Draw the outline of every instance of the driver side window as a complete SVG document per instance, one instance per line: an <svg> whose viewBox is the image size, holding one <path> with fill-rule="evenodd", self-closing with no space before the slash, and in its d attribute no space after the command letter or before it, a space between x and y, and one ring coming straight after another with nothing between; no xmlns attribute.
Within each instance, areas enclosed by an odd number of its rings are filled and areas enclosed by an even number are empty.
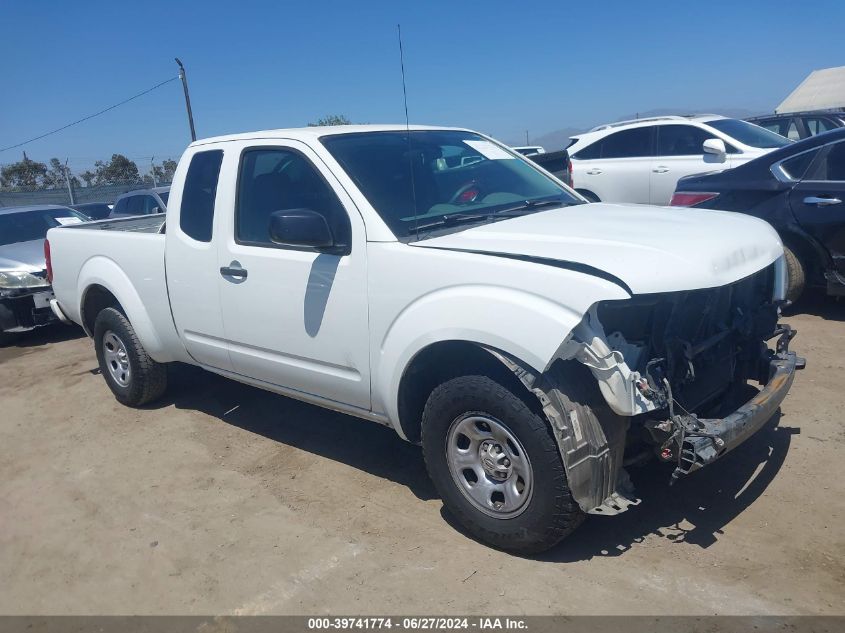
<svg viewBox="0 0 845 633"><path fill-rule="evenodd" d="M271 214L277 211L296 209L308 209L324 216L337 242L347 244L351 243L351 230L348 215L334 192L309 160L297 151L275 148L248 149L242 155L239 175L235 224L235 237L237 242L257 246L280 247L271 241L269 231Z"/></svg>

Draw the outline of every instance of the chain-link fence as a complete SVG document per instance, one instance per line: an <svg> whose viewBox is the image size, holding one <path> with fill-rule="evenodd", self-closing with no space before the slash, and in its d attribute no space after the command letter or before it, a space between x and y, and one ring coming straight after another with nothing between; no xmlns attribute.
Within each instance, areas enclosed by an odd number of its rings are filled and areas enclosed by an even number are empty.
<svg viewBox="0 0 845 633"><path fill-rule="evenodd" d="M84 186L75 186L72 182L70 187L45 187L41 186L29 187L0 188L0 207L7 207L46 204L67 205L97 202L113 203L118 196L128 191L154 187L153 182L132 181L111 184ZM156 186L168 186L170 182L157 182Z"/></svg>
<svg viewBox="0 0 845 633"><path fill-rule="evenodd" d="M63 160L55 157L43 162L22 153L21 160L0 163L0 207L50 204L65 205L92 203L113 203L116 198L127 191L169 185L178 162L164 153L157 156L128 156L114 153L110 158L68 158Z"/></svg>

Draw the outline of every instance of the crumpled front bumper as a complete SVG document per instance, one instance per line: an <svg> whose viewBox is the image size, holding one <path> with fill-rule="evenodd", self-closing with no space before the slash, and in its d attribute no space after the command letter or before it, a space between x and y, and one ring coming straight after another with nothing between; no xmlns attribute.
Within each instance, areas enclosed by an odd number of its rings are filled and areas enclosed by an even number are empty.
<svg viewBox="0 0 845 633"><path fill-rule="evenodd" d="M55 317L49 305L49 299L54 298L51 289L47 288L39 288L35 291L27 289L13 292L3 292L0 296L0 332L20 332L27 331L54 321Z"/></svg>
<svg viewBox="0 0 845 633"><path fill-rule="evenodd" d="M763 427L773 416L791 388L796 371L805 368L805 359L788 350L788 344L796 332L787 326L780 326L781 335L777 345L777 351L769 361L769 379L761 391L738 409L724 418L716 419L706 419L694 417L685 423L692 422L696 428L684 434L680 442L681 448L677 466L673 478L692 472L712 463L738 446Z"/></svg>

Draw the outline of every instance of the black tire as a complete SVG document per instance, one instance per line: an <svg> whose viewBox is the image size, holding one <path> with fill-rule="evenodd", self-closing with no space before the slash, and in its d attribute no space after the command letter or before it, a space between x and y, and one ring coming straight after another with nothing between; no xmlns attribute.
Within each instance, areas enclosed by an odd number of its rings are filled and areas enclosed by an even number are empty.
<svg viewBox="0 0 845 633"><path fill-rule="evenodd" d="M94 326L94 339L96 354L101 372L106 382L118 401L130 407L138 407L159 398L166 391L167 381L166 366L152 360L142 346L131 324L119 310L110 307L104 309L97 315ZM107 357L107 342L103 339L110 333L117 337L125 349L125 356L128 361L127 384L121 385L111 371Z"/></svg>
<svg viewBox="0 0 845 633"><path fill-rule="evenodd" d="M786 298L794 303L797 302L803 293L806 283L806 275L804 265L793 250L784 245L784 253L787 271L787 283Z"/></svg>
<svg viewBox="0 0 845 633"><path fill-rule="evenodd" d="M500 549L522 554L535 554L551 548L574 530L586 517L572 498L556 441L547 422L541 414L534 411L518 396L487 376L470 375L452 379L436 387L429 397L424 409L422 424L422 443L427 470L447 509L468 532L479 540ZM481 414L493 418L515 436L527 455L532 473L532 493L518 515L506 518L491 516L477 508L461 489L450 471L447 455L447 440L450 428L468 414Z"/></svg>
<svg viewBox="0 0 845 633"><path fill-rule="evenodd" d="M4 332L0 332L0 347L4 347L11 344L15 341L17 337L13 334Z"/></svg>

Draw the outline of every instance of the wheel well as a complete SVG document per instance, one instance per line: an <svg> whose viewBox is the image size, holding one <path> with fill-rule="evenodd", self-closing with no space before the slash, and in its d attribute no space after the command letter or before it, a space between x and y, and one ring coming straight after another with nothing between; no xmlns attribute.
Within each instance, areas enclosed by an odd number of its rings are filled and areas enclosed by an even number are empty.
<svg viewBox="0 0 845 633"><path fill-rule="evenodd" d="M580 188L577 188L574 190L592 202L600 202L600 198L596 194L589 190Z"/></svg>
<svg viewBox="0 0 845 633"><path fill-rule="evenodd" d="M516 395L523 398L528 405L538 412L542 411L538 400L504 364L478 344L466 341L444 341L430 345L416 354L404 371L399 387L398 402L399 419L405 437L412 442L420 442L422 413L429 396L437 386L453 378L465 375L483 375L497 381Z"/></svg>
<svg viewBox="0 0 845 633"><path fill-rule="evenodd" d="M124 311L118 300L111 292L101 285L96 284L91 286L86 290L81 310L82 324L87 333L93 336L94 324L98 314L104 309L109 307L113 307L119 310L123 313Z"/></svg>
<svg viewBox="0 0 845 633"><path fill-rule="evenodd" d="M817 276L822 274L826 263L826 253L820 251L819 247L811 242L805 237L797 233L784 230L780 235L783 244L793 251L803 265L808 276Z"/></svg>

